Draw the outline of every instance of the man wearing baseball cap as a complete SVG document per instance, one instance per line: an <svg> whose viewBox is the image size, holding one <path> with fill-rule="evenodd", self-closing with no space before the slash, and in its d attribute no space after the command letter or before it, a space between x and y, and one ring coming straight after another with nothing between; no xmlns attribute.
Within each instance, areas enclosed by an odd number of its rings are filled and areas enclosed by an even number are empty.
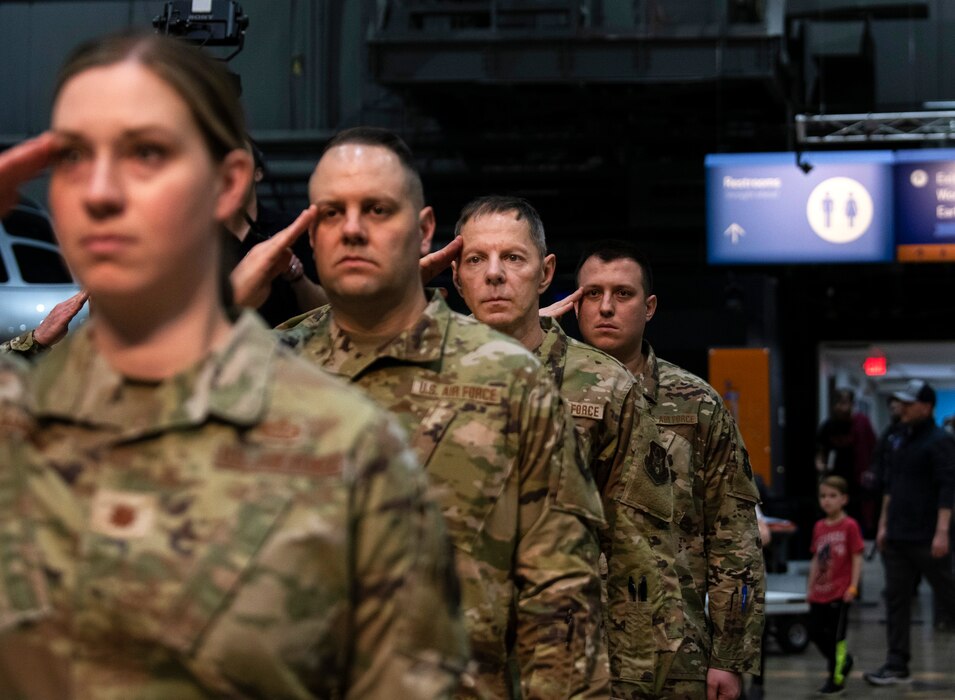
<svg viewBox="0 0 955 700"><path fill-rule="evenodd" d="M901 419L904 429L901 443L889 460L882 511L878 528L877 543L882 552L886 582L888 652L886 662L881 668L864 674L865 679L872 685L890 685L909 682L911 600L918 575L924 577L932 587L936 603L935 631L955 630L955 585L949 549L949 528L955 492L955 442L934 421L936 394L933 388L923 380L914 379L893 395L902 402Z"/></svg>

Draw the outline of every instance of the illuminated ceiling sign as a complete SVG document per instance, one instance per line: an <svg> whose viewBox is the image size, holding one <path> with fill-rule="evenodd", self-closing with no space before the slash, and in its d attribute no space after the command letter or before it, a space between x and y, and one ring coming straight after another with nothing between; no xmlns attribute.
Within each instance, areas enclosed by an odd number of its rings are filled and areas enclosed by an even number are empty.
<svg viewBox="0 0 955 700"><path fill-rule="evenodd" d="M896 153L895 182L895 213L896 249L898 260L905 262L955 262L955 149L930 150L900 151Z"/></svg>
<svg viewBox="0 0 955 700"><path fill-rule="evenodd" d="M889 262L893 260L892 215L892 171L894 159L891 151L858 151L854 152L816 152L803 155L811 168L800 168L793 153L731 154L707 155L706 163L708 262L716 264L769 264Z"/></svg>
<svg viewBox="0 0 955 700"><path fill-rule="evenodd" d="M865 359L863 363L863 371L868 376L884 376L887 371L887 359L883 356L870 356Z"/></svg>

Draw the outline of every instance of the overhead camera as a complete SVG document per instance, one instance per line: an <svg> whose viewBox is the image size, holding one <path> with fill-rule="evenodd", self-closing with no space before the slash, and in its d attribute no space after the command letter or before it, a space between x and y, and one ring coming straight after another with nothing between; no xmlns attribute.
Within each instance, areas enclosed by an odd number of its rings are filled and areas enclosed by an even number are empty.
<svg viewBox="0 0 955 700"><path fill-rule="evenodd" d="M153 25L158 33L172 35L194 44L205 47L235 47L235 50L222 60L227 61L234 57L243 49L246 30L249 24L249 19L238 3L230 0L181 0L165 3L163 13L153 19Z"/></svg>

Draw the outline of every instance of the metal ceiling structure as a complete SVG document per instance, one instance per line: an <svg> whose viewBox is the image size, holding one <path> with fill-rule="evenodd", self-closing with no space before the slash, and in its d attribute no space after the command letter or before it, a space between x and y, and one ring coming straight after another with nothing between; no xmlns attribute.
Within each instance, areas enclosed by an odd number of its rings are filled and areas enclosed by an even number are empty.
<svg viewBox="0 0 955 700"><path fill-rule="evenodd" d="M800 114L795 116L795 129L797 141L800 145L877 143L892 142L930 142L934 144L947 141L955 141L955 110L845 114Z"/></svg>

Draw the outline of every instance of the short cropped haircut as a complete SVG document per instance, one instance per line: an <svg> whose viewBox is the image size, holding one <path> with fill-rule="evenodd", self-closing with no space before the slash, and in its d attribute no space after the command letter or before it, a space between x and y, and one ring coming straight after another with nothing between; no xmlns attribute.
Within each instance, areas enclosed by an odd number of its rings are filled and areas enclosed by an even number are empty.
<svg viewBox="0 0 955 700"><path fill-rule="evenodd" d="M526 223L532 242L543 260L547 254L546 241L543 223L536 209L526 200L520 197L496 195L489 195L474 199L463 208L455 227L455 236L460 235L462 229L467 222L472 219L494 214L515 214L515 219Z"/></svg>
<svg viewBox="0 0 955 700"><path fill-rule="evenodd" d="M641 250L627 242L614 239L609 239L596 242L587 247L580 258L575 271L575 277L579 283L580 268L591 258L595 257L606 263L628 259L634 261L641 269L644 293L647 298L653 294L653 273L647 257Z"/></svg>
<svg viewBox="0 0 955 700"><path fill-rule="evenodd" d="M352 144L379 147L386 149L395 155L405 170L408 177L408 185L409 193L415 201L416 207L420 209L424 206L424 192L420 174L414 161L414 156L410 148L404 140L395 133L383 128L366 126L360 126L344 130L335 135L326 145L322 152L323 157L327 152L336 147Z"/></svg>
<svg viewBox="0 0 955 700"><path fill-rule="evenodd" d="M843 495L848 495L849 489L846 479L839 476L832 475L821 478L819 482L819 486L828 486L838 491Z"/></svg>

